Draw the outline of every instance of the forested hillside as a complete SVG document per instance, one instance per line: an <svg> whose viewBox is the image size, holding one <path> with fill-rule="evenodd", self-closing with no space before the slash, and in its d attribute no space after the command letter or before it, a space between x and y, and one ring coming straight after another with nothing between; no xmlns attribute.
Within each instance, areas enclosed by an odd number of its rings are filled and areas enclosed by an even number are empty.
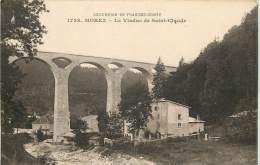
<svg viewBox="0 0 260 165"><path fill-rule="evenodd" d="M238 112L252 110L257 108L257 50L257 6L250 13L246 15L241 24L241 25L232 27L225 35L222 41L216 40L207 45L207 46L192 63L187 64L180 62L177 71L170 76L166 84L166 98L188 105L192 106L191 113L194 115L198 113L205 120L211 122L218 121L231 114Z"/></svg>

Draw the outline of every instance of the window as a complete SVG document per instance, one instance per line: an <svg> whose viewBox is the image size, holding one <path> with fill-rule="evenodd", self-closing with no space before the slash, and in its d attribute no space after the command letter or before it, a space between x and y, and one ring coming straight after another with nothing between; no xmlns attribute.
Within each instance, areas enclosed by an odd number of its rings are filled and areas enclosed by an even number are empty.
<svg viewBox="0 0 260 165"><path fill-rule="evenodd" d="M181 123L178 123L178 128L182 127L181 126Z"/></svg>
<svg viewBox="0 0 260 165"><path fill-rule="evenodd" d="M181 120L181 114L178 114L178 120Z"/></svg>
<svg viewBox="0 0 260 165"><path fill-rule="evenodd" d="M156 112L158 110L158 106L155 106L154 109Z"/></svg>

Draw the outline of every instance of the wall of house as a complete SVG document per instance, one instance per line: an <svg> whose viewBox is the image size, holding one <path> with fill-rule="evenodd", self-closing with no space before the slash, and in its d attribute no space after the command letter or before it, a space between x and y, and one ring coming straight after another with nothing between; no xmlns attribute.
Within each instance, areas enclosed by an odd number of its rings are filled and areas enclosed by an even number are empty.
<svg viewBox="0 0 260 165"><path fill-rule="evenodd" d="M189 123L189 131L190 133L194 133L203 132L204 130L204 123L200 122L201 123L195 122L193 123Z"/></svg>
<svg viewBox="0 0 260 165"><path fill-rule="evenodd" d="M50 130L50 132L53 132L53 124L32 124L32 129L35 130L41 129L46 130Z"/></svg>
<svg viewBox="0 0 260 165"><path fill-rule="evenodd" d="M146 130L154 134L155 133L160 132L161 136L163 137L167 135L168 136L187 136L194 132L203 132L204 130L204 123L202 122L195 122L189 123L189 108L185 106L177 104L170 102L160 102L158 103L154 103L150 106L152 106L152 118L149 118L149 121L147 125L147 129ZM159 108L156 110L155 106Z"/></svg>
<svg viewBox="0 0 260 165"><path fill-rule="evenodd" d="M89 130L90 128L90 131L95 132L99 132L98 126L98 122L96 118L93 118L87 121L87 126Z"/></svg>
<svg viewBox="0 0 260 165"><path fill-rule="evenodd" d="M189 123L188 125L189 119L189 111L188 107L186 107L168 102L168 135L179 136L187 136L189 133ZM180 114L180 120L178 117Z"/></svg>
<svg viewBox="0 0 260 165"><path fill-rule="evenodd" d="M87 123L87 131L90 132L99 132L97 117L97 115L91 115L87 116L81 119Z"/></svg>
<svg viewBox="0 0 260 165"><path fill-rule="evenodd" d="M159 131L161 134L162 135L166 135L168 131L168 113L167 108L168 110L168 104L165 102L161 102L159 105L159 111L158 109L159 115L159 122L160 120L159 124L160 122L159 127Z"/></svg>
<svg viewBox="0 0 260 165"><path fill-rule="evenodd" d="M181 136L185 136L189 134L189 123L188 125L189 117L189 109L186 107L176 104L169 102L161 102L157 103L153 103L152 106L152 115L153 117L149 119L149 121L147 125L147 130L151 132L152 133L156 133L157 131L161 133L161 135L167 135ZM156 105L158 108L158 110L155 110ZM178 119L178 115L180 115L180 119Z"/></svg>
<svg viewBox="0 0 260 165"><path fill-rule="evenodd" d="M152 117L149 118L149 121L147 125L147 130L151 132L152 133L161 132L159 133L163 134L167 133L168 128L167 119L167 103L163 102L158 102L160 103L154 103L151 105L152 109ZM158 107L157 109L156 111L156 107Z"/></svg>

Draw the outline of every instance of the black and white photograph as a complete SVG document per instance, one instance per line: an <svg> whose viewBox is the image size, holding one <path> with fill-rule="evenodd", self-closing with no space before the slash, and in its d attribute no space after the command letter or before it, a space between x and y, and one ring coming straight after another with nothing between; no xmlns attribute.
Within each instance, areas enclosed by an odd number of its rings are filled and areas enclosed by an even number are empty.
<svg viewBox="0 0 260 165"><path fill-rule="evenodd" d="M253 0L103 0L0 0L1 4L1 148L1 165L8 165L254 165L258 164L258 102L258 1Z"/></svg>

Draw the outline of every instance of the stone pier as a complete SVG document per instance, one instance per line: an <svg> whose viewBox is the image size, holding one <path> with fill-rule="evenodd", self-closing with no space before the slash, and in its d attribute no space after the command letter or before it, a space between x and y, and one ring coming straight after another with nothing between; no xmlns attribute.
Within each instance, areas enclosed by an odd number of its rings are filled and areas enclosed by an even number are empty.
<svg viewBox="0 0 260 165"><path fill-rule="evenodd" d="M107 106L106 110L109 114L113 114L118 112L118 104L120 103L121 99L121 81L123 76L126 72L128 70L124 69L120 69L122 70L111 71L113 70L108 71L107 76L106 74L107 82Z"/></svg>
<svg viewBox="0 0 260 165"><path fill-rule="evenodd" d="M54 141L58 141L62 140L62 136L67 133L70 132L70 121L69 102L68 83L69 74L67 70L58 68L57 68L52 72L54 73L55 81L55 90L54 113L54 133L53 137Z"/></svg>

